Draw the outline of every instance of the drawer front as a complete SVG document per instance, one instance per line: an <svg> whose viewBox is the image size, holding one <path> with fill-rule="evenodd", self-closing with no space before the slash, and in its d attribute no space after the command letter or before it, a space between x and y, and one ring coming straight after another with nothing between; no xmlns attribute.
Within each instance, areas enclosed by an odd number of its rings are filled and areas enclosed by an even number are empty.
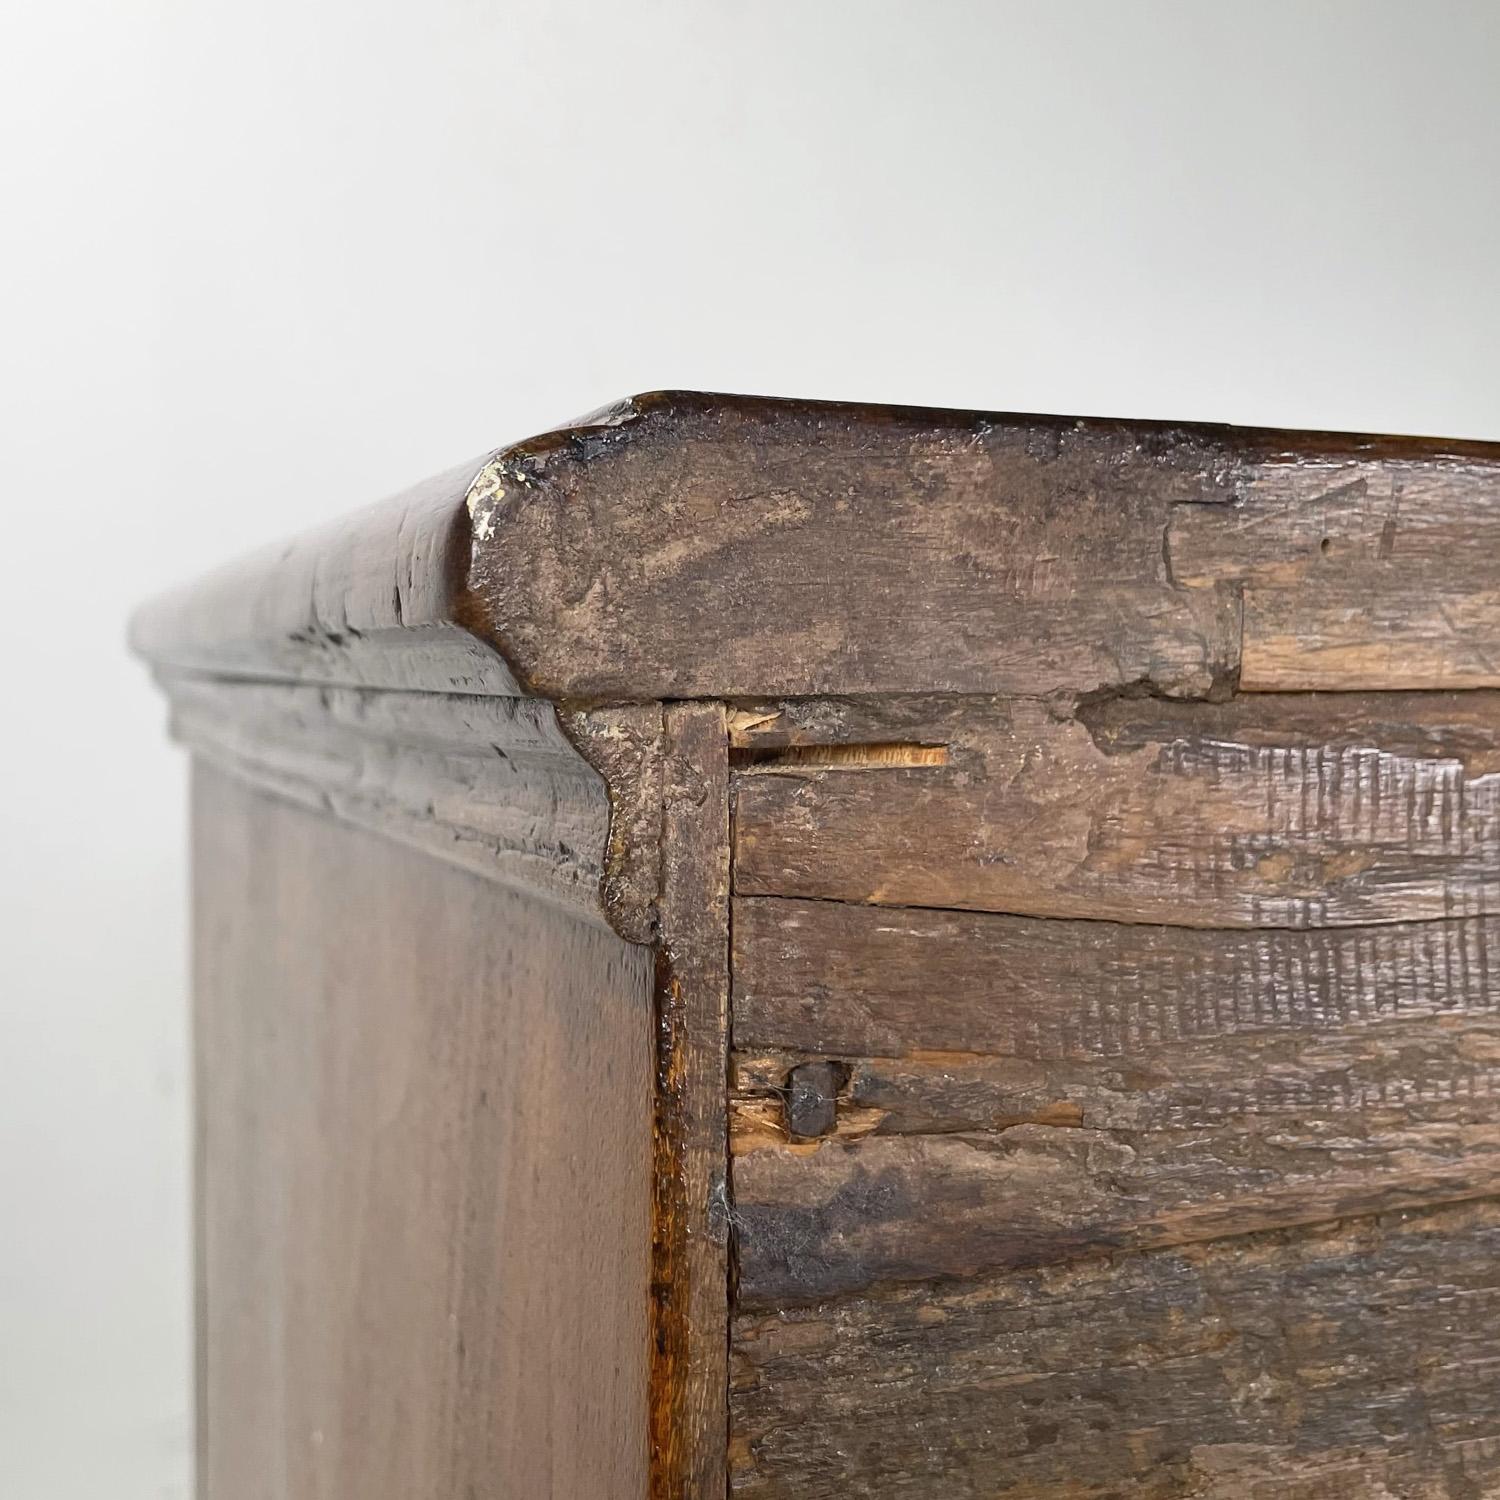
<svg viewBox="0 0 1500 1500"><path fill-rule="evenodd" d="M1500 1491L1500 855L1500 707L1494 694L1247 695L1219 704L1120 696L1068 706L1019 699L776 706L738 717L732 933L731 1151L738 1276L732 1329L731 1472L734 1492L758 1496L1467 1495Z"/></svg>

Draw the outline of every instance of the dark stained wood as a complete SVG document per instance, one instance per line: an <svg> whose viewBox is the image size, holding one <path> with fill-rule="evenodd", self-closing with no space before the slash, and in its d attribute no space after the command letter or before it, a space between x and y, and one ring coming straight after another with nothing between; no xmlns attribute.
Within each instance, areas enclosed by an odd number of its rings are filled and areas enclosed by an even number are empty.
<svg viewBox="0 0 1500 1500"><path fill-rule="evenodd" d="M1500 1493L1500 1421L1494 1329L1500 1320L1500 1208L1492 1202L1355 1222L1325 1231L1269 1235L737 1317L732 1354L732 1494L745 1500L1205 1500L1472 1500Z"/></svg>
<svg viewBox="0 0 1500 1500"><path fill-rule="evenodd" d="M1243 698L1232 709L1127 697L1111 717L1108 701L1066 707L1024 700L930 710L923 727L948 743L946 764L914 767L751 765L737 777L735 880L738 892L1200 926L1321 926L1480 914L1500 908L1500 775L1470 773L1461 755L1413 748L1424 736L1424 719L1399 729L1389 749L1381 741L1380 714L1358 700L1335 699L1321 725L1308 724L1302 705ZM1500 737L1500 716L1490 698L1463 726L1482 738L1488 758Z"/></svg>
<svg viewBox="0 0 1500 1500"><path fill-rule="evenodd" d="M413 1496L642 1496L646 1481L651 1069L650 954L575 916L202 769L195 779L195 909L202 1292L204 1491L215 1500L409 1500Z"/></svg>
<svg viewBox="0 0 1500 1500"><path fill-rule="evenodd" d="M465 502L483 460L477 459L347 518L262 550L147 604L131 620L133 648L159 668L224 677L516 696L521 690L501 655L458 620L472 530Z"/></svg>
<svg viewBox="0 0 1500 1500"><path fill-rule="evenodd" d="M785 1125L788 1136L793 1139L813 1139L831 1135L837 1123L837 1098L841 1085L839 1071L834 1064L824 1061L798 1062L785 1071Z"/></svg>
<svg viewBox="0 0 1500 1500"><path fill-rule="evenodd" d="M968 1053L1046 1062L1118 1060L1181 1044L1212 1042L1229 1051L1256 1034L1348 1033L1392 1022L1431 1023L1435 1032L1457 1018L1500 1018L1500 916L1349 928L1217 930L847 905L838 902L741 898L734 903L734 1039L740 1052L776 1049L833 1056L898 1056L922 1053Z"/></svg>
<svg viewBox="0 0 1500 1500"><path fill-rule="evenodd" d="M653 1500L722 1500L725 1469L729 1256L725 1085L729 1018L729 869L727 737L720 705L676 704L665 708L661 945L657 971L658 1043L655 1205L653 1237Z"/></svg>
<svg viewBox="0 0 1500 1500"><path fill-rule="evenodd" d="M146 607L131 628L198 760L200 1469L211 1500L416 1496L721 1500L722 1494L933 1500L1474 1500L1500 1491L1496 1248L1500 1183L1500 595L1500 446L663 393L635 399L474 462Z"/></svg>
<svg viewBox="0 0 1500 1500"><path fill-rule="evenodd" d="M1385 1089L1386 1100L1360 1108L1336 1097L1268 1108L1193 1109L1192 1077L1141 1100L1129 1094L1096 1106L1088 1078L1027 1120L984 1119L983 1089L993 1078L944 1067L905 1069L882 1060L860 1064L854 1103L904 1095L905 1109L947 1130L828 1139L806 1146L752 1138L734 1164L740 1307L757 1308L821 1300L888 1283L971 1276L987 1271L1098 1256L1123 1248L1170 1245L1500 1193L1500 1066L1467 1066L1465 1048L1496 1052L1495 1032L1474 1030L1435 1059L1404 1064L1403 1051L1422 1052L1426 1038L1409 1032L1354 1051L1352 1088ZM1237 1059L1243 1071L1285 1069L1292 1092L1345 1063L1341 1056L1267 1062L1253 1053ZM1230 1059L1214 1059L1195 1080L1206 1093L1236 1070ZM1069 1104L1102 1122L1092 1127L1065 1118ZM1178 1126L1161 1123L1176 1108L1185 1118Z"/></svg>
<svg viewBox="0 0 1500 1500"><path fill-rule="evenodd" d="M1352 929L1214 934L1199 930L745 899L736 900L733 1107L741 1305L822 1299L886 1281L920 1280L1106 1253L1120 1246L1180 1242L1497 1192L1500 1179L1500 989L1489 971L1500 919ZM836 1060L842 1079L829 1138L807 1146L791 1115L794 1082L815 1060Z"/></svg>
<svg viewBox="0 0 1500 1500"><path fill-rule="evenodd" d="M657 393L489 455L338 526L264 553L143 611L133 627L137 648L157 663L212 673L592 699L737 698L751 695L930 692L1042 694L1148 682L1166 693L1200 696L1238 672L1242 537L1261 511L1326 511L1326 491L1402 496L1385 576L1430 557L1500 495L1500 448L1490 445ZM1317 573L1293 580L1310 609L1330 602ZM1397 618L1371 614L1376 641L1402 642ZM1325 687L1351 686L1345 665L1333 660ZM1409 572L1417 589L1439 586L1430 570ZM1295 527L1280 547L1305 544Z"/></svg>
<svg viewBox="0 0 1500 1500"><path fill-rule="evenodd" d="M163 679L171 700L173 732L199 756L279 794L414 846L461 867L563 903L640 942L653 935L659 874L661 717L654 704L564 711L538 699L255 683L174 674Z"/></svg>

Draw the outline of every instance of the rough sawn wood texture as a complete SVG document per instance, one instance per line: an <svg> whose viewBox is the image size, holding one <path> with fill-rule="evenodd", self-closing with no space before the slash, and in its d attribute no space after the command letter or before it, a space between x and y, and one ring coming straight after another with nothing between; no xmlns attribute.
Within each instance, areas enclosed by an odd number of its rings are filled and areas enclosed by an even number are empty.
<svg viewBox="0 0 1500 1500"><path fill-rule="evenodd" d="M1500 1492L1500 451L1497 445L667 394L641 397L474 462L147 606L132 628L197 759L200 1473L211 1500L552 1496L575 1500L874 1500L1479 1500Z"/></svg>

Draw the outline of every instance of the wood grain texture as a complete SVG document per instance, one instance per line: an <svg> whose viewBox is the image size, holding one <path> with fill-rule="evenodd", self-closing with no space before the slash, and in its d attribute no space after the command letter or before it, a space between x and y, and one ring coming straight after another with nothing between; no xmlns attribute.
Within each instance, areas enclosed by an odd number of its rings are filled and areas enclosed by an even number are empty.
<svg viewBox="0 0 1500 1500"><path fill-rule="evenodd" d="M1262 1236L735 1318L732 1358L732 1493L747 1500L1207 1500L1479 1500L1500 1492L1500 1407L1493 1398L1500 1354L1500 1207L1487 1203L1360 1221L1325 1231Z"/></svg>
<svg viewBox="0 0 1500 1500"><path fill-rule="evenodd" d="M994 700L900 715L948 745L946 764L905 768L755 764L737 776L735 881L738 892L1210 927L1323 926L1482 914L1500 908L1500 775L1489 769L1500 728L1494 696L1456 712L1447 698L1428 709L1406 700L1416 721L1389 731L1390 706L1333 694L1316 722L1302 701L1247 697L1225 704L1173 704L1149 697L1116 697L1073 704ZM1456 745L1464 734L1479 742L1476 769Z"/></svg>
<svg viewBox="0 0 1500 1500"><path fill-rule="evenodd" d="M1309 1059L1286 1080L1292 1089L1323 1067L1352 1066L1388 1083L1387 1102L1360 1108L1335 1100L1249 1110L1228 1119L1210 1108L1174 1127L1159 1120L1181 1104L1170 1088L1145 1099L1126 1096L1115 1119L1139 1110L1131 1123L1092 1127L1061 1119L1067 1104L1108 1119L1085 1079L1036 1120L977 1122L983 1100L955 1109L954 1096L978 1093L995 1077L949 1069L907 1070L881 1060L860 1064L856 1100L904 1095L948 1131L832 1138L808 1147L769 1141L736 1155L734 1170L740 1307L761 1308L824 1300L888 1284L971 1277L985 1272L1102 1256L1121 1249L1173 1245L1496 1194L1500 1189L1500 1137L1494 1064L1482 1071L1478 1093L1467 1096L1448 1056L1415 1065L1439 1077L1427 1100L1395 1060L1400 1047L1421 1048L1421 1039L1408 1034L1344 1059ZM1236 1071L1232 1059L1219 1059L1197 1071L1201 1090ZM1497 1045L1493 1029L1477 1040L1493 1056ZM1245 1055L1238 1067L1253 1071L1260 1059Z"/></svg>
<svg viewBox="0 0 1500 1500"><path fill-rule="evenodd" d="M218 1500L409 1500L413 1496L639 1497L646 1492L651 1079L650 956L595 925L202 768L195 779L195 905L202 1313L199 1326L205 1493Z"/></svg>
<svg viewBox="0 0 1500 1500"><path fill-rule="evenodd" d="M880 909L747 898L735 901L734 1180L741 1306L756 1307L831 1297L890 1281L931 1279L1106 1253L1122 1246L1177 1243L1500 1191L1500 990L1489 971L1499 920L1352 929L1211 933L1200 930ZM812 1144L797 1139L788 1094L810 1059L836 1062L840 1078L831 1126Z"/></svg>
<svg viewBox="0 0 1500 1500"><path fill-rule="evenodd" d="M727 745L723 707L715 704L673 704L665 707L661 945L657 964L658 1084L656 1107L656 1201L653 1237L653 1500L723 1500L726 1459L727 1326L730 1270L725 1093L729 1015L729 870Z"/></svg>
<svg viewBox="0 0 1500 1500"><path fill-rule="evenodd" d="M1161 546L1172 502L1228 500L1235 473L1257 440L1221 430L675 395L637 401L614 432L582 440L522 444L507 455L494 501L481 509L491 541L475 551L469 586L483 616L504 623L507 654L534 690L553 695L687 697L927 690L1041 692L1149 679L1168 691L1201 692L1233 666L1238 618L1230 592L1172 587Z"/></svg>
<svg viewBox="0 0 1500 1500"><path fill-rule="evenodd" d="M1232 509L1186 506L1173 510L1166 548L1174 580L1191 587L1242 586L1245 600L1240 687L1245 690L1459 688L1500 686L1500 590L1495 561L1500 552L1500 511L1493 463L1432 464L1394 457L1366 465L1312 460L1265 466L1240 486Z"/></svg>
<svg viewBox="0 0 1500 1500"><path fill-rule="evenodd" d="M132 630L137 649L161 666L227 675L610 701L854 693L1080 693L1142 681L1167 694L1202 696L1240 671L1240 591L1268 580L1293 589L1291 633L1316 650L1312 611L1334 604L1365 616L1373 652L1402 641L1399 589L1496 589L1483 540L1500 490L1500 448L1490 445L758 399L675 392L636 397L583 421L494 452L345 522L260 554L142 610ZM1310 657L1306 684L1342 688L1359 681L1332 655L1322 675ZM1476 523L1470 563L1440 574L1442 550ZM1451 643L1455 686L1476 682L1472 643Z"/></svg>
<svg viewBox="0 0 1500 1500"><path fill-rule="evenodd" d="M1250 1500L1500 1495L1492 1307L1500 1173L1500 990L1490 973L1500 928L1500 446L658 393L488 454L357 516L246 560L142 610L131 633L172 699L174 727L203 763L198 824L202 1469L214 1500L506 1494L719 1500L726 1468L744 1494Z"/></svg>
<svg viewBox="0 0 1500 1500"><path fill-rule="evenodd" d="M543 699L256 683L174 675L162 678L171 703L173 734L200 756L246 780L469 870L553 900L641 942L653 934L659 869L661 720L654 704L558 712Z"/></svg>
<svg viewBox="0 0 1500 1500"><path fill-rule="evenodd" d="M1474 688L1500 686L1500 589L1458 591L1436 581L1429 586L1413 579L1362 591L1356 604L1348 595L1303 590L1247 588L1244 595L1241 688L1247 691L1319 689Z"/></svg>
<svg viewBox="0 0 1500 1500"><path fill-rule="evenodd" d="M1212 930L1082 920L1038 920L1005 915L865 907L822 901L737 898L734 907L734 1038L740 1052L777 1049L834 1056L973 1053L1035 1061L1109 1061L1152 1049L1202 1041L1229 1045L1258 1034L1345 1031L1392 1022L1428 1022L1437 1031L1451 1018L1500 1014L1500 917L1323 929Z"/></svg>
<svg viewBox="0 0 1500 1500"><path fill-rule="evenodd" d="M522 690L500 655L459 620L472 529L465 501L484 459L475 459L367 509L219 568L199 581L152 600L133 615L130 632L133 649L160 668L216 676L513 696Z"/></svg>

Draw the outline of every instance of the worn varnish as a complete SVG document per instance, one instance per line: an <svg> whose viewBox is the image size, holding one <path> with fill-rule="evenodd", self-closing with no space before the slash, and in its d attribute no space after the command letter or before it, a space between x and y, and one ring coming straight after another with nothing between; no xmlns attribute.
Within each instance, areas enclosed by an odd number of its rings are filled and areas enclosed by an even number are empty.
<svg viewBox="0 0 1500 1500"><path fill-rule="evenodd" d="M200 1471L211 1500L491 1500L514 1493L560 1500L875 1500L1477 1500L1500 1493L1500 550L1500 446L669 394L640 397L474 462L148 606L132 626L196 758Z"/></svg>

